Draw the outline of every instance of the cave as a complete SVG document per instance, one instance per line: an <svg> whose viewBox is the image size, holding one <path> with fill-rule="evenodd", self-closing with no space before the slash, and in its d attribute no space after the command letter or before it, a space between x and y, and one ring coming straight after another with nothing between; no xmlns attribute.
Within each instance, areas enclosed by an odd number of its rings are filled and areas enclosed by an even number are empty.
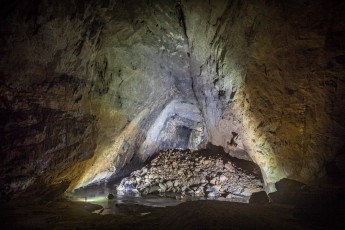
<svg viewBox="0 0 345 230"><path fill-rule="evenodd" d="M345 229L345 2L341 0L149 0L5 0L0 2L0 125L1 129L0 180L0 224L7 229L204 229Z"/></svg>

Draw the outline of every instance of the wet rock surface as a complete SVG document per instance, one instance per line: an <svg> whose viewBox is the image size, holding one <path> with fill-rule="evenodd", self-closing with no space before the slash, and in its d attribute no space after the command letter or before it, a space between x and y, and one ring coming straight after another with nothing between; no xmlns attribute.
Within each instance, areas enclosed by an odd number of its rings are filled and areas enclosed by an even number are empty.
<svg viewBox="0 0 345 230"><path fill-rule="evenodd" d="M248 171L244 168L240 167L233 158L226 154L219 153L215 153L209 150L196 151L194 152L187 150L183 151L175 150L170 150L165 152L162 152L147 165L140 170L135 171L128 177L123 179L117 189L118 191L133 192L142 194L163 193L176 193L189 196L206 197L223 197L235 199L239 199L248 197L253 193L258 192L263 190L262 178L260 176L258 167L252 171ZM255 163L242 160L241 161L251 165Z"/></svg>

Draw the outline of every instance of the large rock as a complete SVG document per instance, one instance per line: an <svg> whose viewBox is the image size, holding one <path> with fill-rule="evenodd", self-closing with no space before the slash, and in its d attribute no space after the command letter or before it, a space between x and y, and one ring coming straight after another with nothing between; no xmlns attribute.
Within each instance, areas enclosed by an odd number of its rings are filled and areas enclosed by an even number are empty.
<svg viewBox="0 0 345 230"><path fill-rule="evenodd" d="M275 184L277 191L269 194L269 196L273 202L278 203L291 204L295 204L297 200L299 194L305 186L306 185L302 183L297 181L285 178L283 178Z"/></svg>
<svg viewBox="0 0 345 230"><path fill-rule="evenodd" d="M269 197L268 197L266 192L264 191L260 191L262 192L256 192L251 194L251 196L249 200L249 203L264 204L269 203Z"/></svg>

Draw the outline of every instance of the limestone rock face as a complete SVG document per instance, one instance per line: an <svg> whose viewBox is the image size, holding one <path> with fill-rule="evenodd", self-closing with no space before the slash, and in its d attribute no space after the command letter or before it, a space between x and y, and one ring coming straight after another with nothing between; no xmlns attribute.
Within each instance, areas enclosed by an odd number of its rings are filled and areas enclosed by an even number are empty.
<svg viewBox="0 0 345 230"><path fill-rule="evenodd" d="M70 189L101 180L116 179L133 171L155 152L172 148L183 149L200 149L208 142L221 146L232 155L245 159L251 159L260 166L268 192L273 189L274 183L285 177L307 182L323 175L325 162L334 160L344 146L345 126L345 64L345 33L344 4L342 0L290 1L245 1L213 0L209 1L139 0L118 1L114 0L30 1L19 0L0 2L0 113L1 119L0 190L10 192L24 189L34 183L57 183L63 181L71 182Z"/></svg>
<svg viewBox="0 0 345 230"><path fill-rule="evenodd" d="M11 191L24 188L36 180L55 183L65 180L72 182L70 188L105 179L113 175L121 174L121 170L131 171L134 166L142 164L155 150L173 148L196 149L204 145L206 138L203 118L191 89L192 81L189 72L188 48L183 29L179 24L174 1L51 1L9 1L1 5L1 56L0 63L1 111L1 179L4 185L3 189Z"/></svg>
<svg viewBox="0 0 345 230"><path fill-rule="evenodd" d="M194 90L203 112L207 129L208 140L214 144L223 146L228 152L232 150L240 155L242 149L246 150L252 158L261 168L268 190L273 183L284 177L288 177L307 182L324 174L324 163L334 158L344 144L345 125L344 120L345 91L344 64L342 60L344 56L345 26L343 1L290 1L286 2L272 1L200 1L192 0L184 2L183 7L191 59L191 72L193 76Z"/></svg>

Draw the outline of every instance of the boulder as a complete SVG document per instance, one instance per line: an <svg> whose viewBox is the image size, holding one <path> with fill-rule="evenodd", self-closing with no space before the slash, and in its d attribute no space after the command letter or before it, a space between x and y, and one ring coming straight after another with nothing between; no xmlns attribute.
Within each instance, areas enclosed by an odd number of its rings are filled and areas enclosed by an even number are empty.
<svg viewBox="0 0 345 230"><path fill-rule="evenodd" d="M174 183L174 187L177 187L179 185L179 181L177 180L175 180Z"/></svg>
<svg viewBox="0 0 345 230"><path fill-rule="evenodd" d="M166 186L165 184L161 183L159 183L159 187L160 187L159 191L161 192L165 192L167 187Z"/></svg>
<svg viewBox="0 0 345 230"><path fill-rule="evenodd" d="M253 193L252 194L249 200L249 203L255 203L262 204L269 203L269 197L267 195L265 191L262 191Z"/></svg>
<svg viewBox="0 0 345 230"><path fill-rule="evenodd" d="M151 187L149 187L149 191L148 192L149 194L154 193L155 193L159 192L160 188L159 186L155 185Z"/></svg>
<svg viewBox="0 0 345 230"><path fill-rule="evenodd" d="M271 200L276 203L291 204L295 204L296 202L297 196L299 191L300 192L305 186L306 185L302 183L297 181L285 178L283 178L275 184L277 191L269 194L268 195Z"/></svg>
<svg viewBox="0 0 345 230"><path fill-rule="evenodd" d="M222 182L224 182L228 180L228 178L226 176L222 175L219 177L219 181Z"/></svg>
<svg viewBox="0 0 345 230"><path fill-rule="evenodd" d="M169 181L167 181L166 184L168 188L173 187L173 182Z"/></svg>
<svg viewBox="0 0 345 230"><path fill-rule="evenodd" d="M216 197L218 195L214 192L210 192L206 195L209 197Z"/></svg>

